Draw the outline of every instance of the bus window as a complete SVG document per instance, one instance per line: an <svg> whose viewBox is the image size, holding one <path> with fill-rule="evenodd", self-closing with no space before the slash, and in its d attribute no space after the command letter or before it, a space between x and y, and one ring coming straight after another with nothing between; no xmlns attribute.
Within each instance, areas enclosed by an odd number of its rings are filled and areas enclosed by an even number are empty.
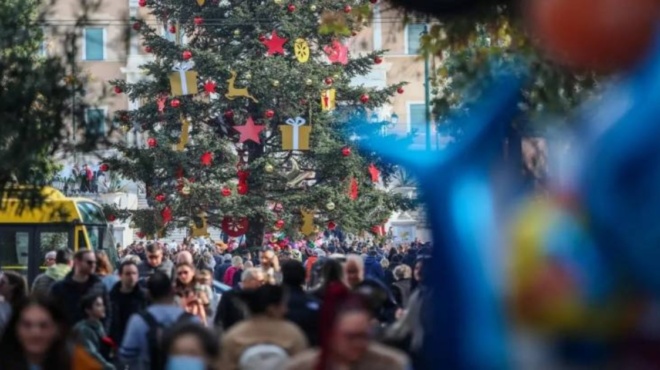
<svg viewBox="0 0 660 370"><path fill-rule="evenodd" d="M27 272L26 268L28 261L30 238L30 232L26 231L8 230L0 230L0 267L4 270L17 270L23 273Z"/></svg>
<svg viewBox="0 0 660 370"><path fill-rule="evenodd" d="M87 233L91 246L92 249L97 250L101 249L101 245L100 232L99 227L95 226L86 226Z"/></svg>
<svg viewBox="0 0 660 370"><path fill-rule="evenodd" d="M69 231L41 231L39 234L39 245L40 255L38 256L40 263L38 264L42 267L45 261L44 256L50 251L52 251L65 248L69 248Z"/></svg>
<svg viewBox="0 0 660 370"><path fill-rule="evenodd" d="M82 249L87 249L85 234L82 228L78 228L77 235L77 244L76 251Z"/></svg>

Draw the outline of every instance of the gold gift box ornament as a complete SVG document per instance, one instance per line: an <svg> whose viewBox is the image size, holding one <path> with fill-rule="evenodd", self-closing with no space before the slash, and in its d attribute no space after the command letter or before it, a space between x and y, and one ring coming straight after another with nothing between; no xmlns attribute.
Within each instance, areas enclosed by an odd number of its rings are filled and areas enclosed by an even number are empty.
<svg viewBox="0 0 660 370"><path fill-rule="evenodd" d="M304 118L300 117L296 117L295 119L287 119L285 125L279 125L282 137L282 150L309 150L310 137L311 131L311 125L305 125L306 122Z"/></svg>
<svg viewBox="0 0 660 370"><path fill-rule="evenodd" d="M194 62L182 62L174 64L173 71L170 75L171 92L173 96L178 96L194 94L198 94L198 88L197 84L198 72L190 70L194 67Z"/></svg>

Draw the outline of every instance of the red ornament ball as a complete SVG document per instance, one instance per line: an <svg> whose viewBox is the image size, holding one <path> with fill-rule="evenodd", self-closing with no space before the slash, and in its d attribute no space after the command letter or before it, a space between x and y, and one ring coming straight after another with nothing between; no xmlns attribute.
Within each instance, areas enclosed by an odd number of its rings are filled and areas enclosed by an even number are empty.
<svg viewBox="0 0 660 370"><path fill-rule="evenodd" d="M370 99L369 95L368 94L364 94L360 96L360 101L364 104L368 103Z"/></svg>
<svg viewBox="0 0 660 370"><path fill-rule="evenodd" d="M147 4L147 0L139 0L138 3L139 6L141 7L145 7Z"/></svg>
<svg viewBox="0 0 660 370"><path fill-rule="evenodd" d="M237 188L237 192L241 195L246 195L248 192L248 188L247 184L243 183L239 184L238 184Z"/></svg>
<svg viewBox="0 0 660 370"><path fill-rule="evenodd" d="M141 24L140 22L137 22L133 23L132 27L135 31L139 31L141 28Z"/></svg>
<svg viewBox="0 0 660 370"><path fill-rule="evenodd" d="M182 54L182 58L187 61L188 60L192 58L192 52L185 50Z"/></svg>
<svg viewBox="0 0 660 370"><path fill-rule="evenodd" d="M164 202L166 200L166 196L163 194L159 194L155 196L155 200L158 202Z"/></svg>
<svg viewBox="0 0 660 370"><path fill-rule="evenodd" d="M406 91L401 87L400 86L397 90L398 95L399 94L402 94Z"/></svg>
<svg viewBox="0 0 660 370"><path fill-rule="evenodd" d="M344 8L344 12L347 13L351 13L352 9L353 8L349 5L346 5Z"/></svg>
<svg viewBox="0 0 660 370"><path fill-rule="evenodd" d="M207 167L212 165L213 161L213 153L206 151L208 152L204 152L200 157L200 162L202 165Z"/></svg>
<svg viewBox="0 0 660 370"><path fill-rule="evenodd" d="M223 197L227 197L231 195L232 192L230 188L228 187L223 187L221 190L221 194Z"/></svg>
<svg viewBox="0 0 660 370"><path fill-rule="evenodd" d="M144 49L146 53L151 53L153 51L152 47L147 45Z"/></svg>
<svg viewBox="0 0 660 370"><path fill-rule="evenodd" d="M331 77L326 77L324 81L326 85L332 85L334 81L333 80Z"/></svg>
<svg viewBox="0 0 660 370"><path fill-rule="evenodd" d="M660 2L656 0L533 0L527 2L527 21L532 34L551 58L570 67L593 70L601 72L610 72L632 67L643 58L654 38L660 6Z"/></svg>
<svg viewBox="0 0 660 370"><path fill-rule="evenodd" d="M273 110L269 109L270 110L266 110L265 115L266 118L270 119L274 117L275 113Z"/></svg>
<svg viewBox="0 0 660 370"><path fill-rule="evenodd" d="M283 228L285 224L284 220L280 219L276 221L275 226L278 230L279 229Z"/></svg>
<svg viewBox="0 0 660 370"><path fill-rule="evenodd" d="M224 115L225 118L230 120L234 118L234 112L231 110L229 110L225 112Z"/></svg>
<svg viewBox="0 0 660 370"><path fill-rule="evenodd" d="M153 148L157 146L158 144L157 139L151 137L147 139L147 144L149 148Z"/></svg>
<svg viewBox="0 0 660 370"><path fill-rule="evenodd" d="M376 56L374 59L374 63L376 64L380 64L384 61L383 60L380 56Z"/></svg>
<svg viewBox="0 0 660 370"><path fill-rule="evenodd" d="M180 105L180 101L177 99L172 99L170 103L170 106L173 108L178 108Z"/></svg>
<svg viewBox="0 0 660 370"><path fill-rule="evenodd" d="M110 214L107 216L107 220L110 222L114 222L116 220L116 216L114 214Z"/></svg>
<svg viewBox="0 0 660 370"><path fill-rule="evenodd" d="M114 92L117 94L121 94L123 92L121 88L122 87L116 86L114 86Z"/></svg>
<svg viewBox="0 0 660 370"><path fill-rule="evenodd" d="M296 9L295 5L291 4L289 4L287 8L289 13L293 13Z"/></svg>
<svg viewBox="0 0 660 370"><path fill-rule="evenodd" d="M176 26L172 24L171 26L170 24L168 31L169 29L169 32L173 34L176 33Z"/></svg>
<svg viewBox="0 0 660 370"><path fill-rule="evenodd" d="M109 169L109 165L104 163L105 164L101 164L99 168L101 172L107 172Z"/></svg>
<svg viewBox="0 0 660 370"><path fill-rule="evenodd" d="M331 231L336 229L336 223L333 221L329 221L327 224L327 225L328 230L332 230Z"/></svg>
<svg viewBox="0 0 660 370"><path fill-rule="evenodd" d="M344 157L347 157L351 155L351 151L350 147L346 147L342 148L341 152Z"/></svg>
<svg viewBox="0 0 660 370"><path fill-rule="evenodd" d="M195 25L202 25L204 21L203 17L199 16L195 16L193 20Z"/></svg>

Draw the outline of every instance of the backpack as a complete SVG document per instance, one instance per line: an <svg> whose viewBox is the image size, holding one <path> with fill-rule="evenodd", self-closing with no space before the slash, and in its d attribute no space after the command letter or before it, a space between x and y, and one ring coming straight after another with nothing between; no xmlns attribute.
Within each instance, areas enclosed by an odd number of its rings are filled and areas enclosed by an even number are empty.
<svg viewBox="0 0 660 370"><path fill-rule="evenodd" d="M233 286L233 282L234 276L238 268L233 266L230 266L226 271L224 276L223 279L223 283L229 286Z"/></svg>
<svg viewBox="0 0 660 370"><path fill-rule="evenodd" d="M283 368L289 358L288 353L282 348L276 345L270 344L258 344L249 347L243 351L240 357L238 367L239 370L262 370L266 369L273 370L278 370Z"/></svg>
<svg viewBox="0 0 660 370"><path fill-rule="evenodd" d="M194 316L186 312L184 312L170 325L158 322L152 314L146 310L144 310L139 314L147 325L147 343L149 352L150 368L152 370L159 370L164 369L166 355L162 349L162 339L168 330L170 328L177 325L177 324L191 320Z"/></svg>

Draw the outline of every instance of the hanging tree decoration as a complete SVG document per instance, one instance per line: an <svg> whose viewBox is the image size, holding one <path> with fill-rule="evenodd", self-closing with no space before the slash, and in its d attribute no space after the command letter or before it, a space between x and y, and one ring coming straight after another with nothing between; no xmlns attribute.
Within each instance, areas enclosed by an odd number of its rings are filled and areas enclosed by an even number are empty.
<svg viewBox="0 0 660 370"><path fill-rule="evenodd" d="M256 103L259 102L251 95L250 95L247 88L235 88L235 82L237 78L237 72L233 71L230 71L231 77L227 80L228 84L228 91L225 95L226 99L233 100L239 97L243 97L248 98L252 100Z"/></svg>
<svg viewBox="0 0 660 370"><path fill-rule="evenodd" d="M231 237L239 237L246 234L249 226L248 218L244 217L224 217L221 223L221 227L224 233Z"/></svg>
<svg viewBox="0 0 660 370"><path fill-rule="evenodd" d="M348 47L343 44L337 40L333 40L331 44L324 47L323 49L331 63L338 63L344 65L348 64Z"/></svg>
<svg viewBox="0 0 660 370"><path fill-rule="evenodd" d="M260 133L265 129L265 125L256 125L252 117L250 115L244 125L237 126L233 126L234 129L240 133L239 143L243 143L249 140L259 144L261 143L260 138Z"/></svg>
<svg viewBox="0 0 660 370"><path fill-rule="evenodd" d="M186 145L187 145L189 139L190 121L182 115L181 116L181 121L182 125L181 130L181 134L179 142L176 147L176 151L180 152L184 150Z"/></svg>
<svg viewBox="0 0 660 370"><path fill-rule="evenodd" d="M336 107L336 90L334 89L323 90L321 97L321 102L322 110L325 111L331 111L335 109Z"/></svg>
<svg viewBox="0 0 660 370"><path fill-rule="evenodd" d="M279 128L282 134L282 146L283 150L309 150L309 146L311 129L311 125L305 125L306 121L301 117L297 117L294 119L291 118L286 120L286 125L279 125Z"/></svg>
<svg viewBox="0 0 660 370"><path fill-rule="evenodd" d="M168 206L166 206L161 212L161 216L164 224L165 224L169 223L172 219L172 211L170 207Z"/></svg>
<svg viewBox="0 0 660 370"><path fill-rule="evenodd" d="M212 165L213 161L213 153L207 151L202 154L200 158L200 163L204 166L208 167Z"/></svg>
<svg viewBox="0 0 660 370"><path fill-rule="evenodd" d="M314 224L314 213L310 211L306 210L301 210L301 214L303 223L301 229L302 234L309 236L313 234L315 232L316 228Z"/></svg>
<svg viewBox="0 0 660 370"><path fill-rule="evenodd" d="M368 170L371 177L372 182L377 183L379 180L380 174L380 170L372 163L370 165Z"/></svg>
<svg viewBox="0 0 660 370"><path fill-rule="evenodd" d="M294 52L299 63L304 63L308 62L311 53L310 50L309 45L305 39L299 38L295 40L294 47Z"/></svg>
<svg viewBox="0 0 660 370"><path fill-rule="evenodd" d="M194 64L191 60L186 62L176 62L173 68L174 72L170 74L169 78L171 87L171 92L173 96L179 96L193 94L197 94L198 90L197 85L197 80L198 76L197 72L192 70Z"/></svg>
<svg viewBox="0 0 660 370"><path fill-rule="evenodd" d="M217 85L215 81L209 80L204 83L204 89L206 94L209 95L215 93Z"/></svg>
<svg viewBox="0 0 660 370"><path fill-rule="evenodd" d="M353 177L354 178L351 178L349 185L349 198L352 200L356 200L358 197L358 184L357 180Z"/></svg>
<svg viewBox="0 0 660 370"><path fill-rule="evenodd" d="M277 54L284 55L284 45L288 40L288 39L280 37L274 29L269 39L260 42L267 47L267 55L272 56Z"/></svg>

